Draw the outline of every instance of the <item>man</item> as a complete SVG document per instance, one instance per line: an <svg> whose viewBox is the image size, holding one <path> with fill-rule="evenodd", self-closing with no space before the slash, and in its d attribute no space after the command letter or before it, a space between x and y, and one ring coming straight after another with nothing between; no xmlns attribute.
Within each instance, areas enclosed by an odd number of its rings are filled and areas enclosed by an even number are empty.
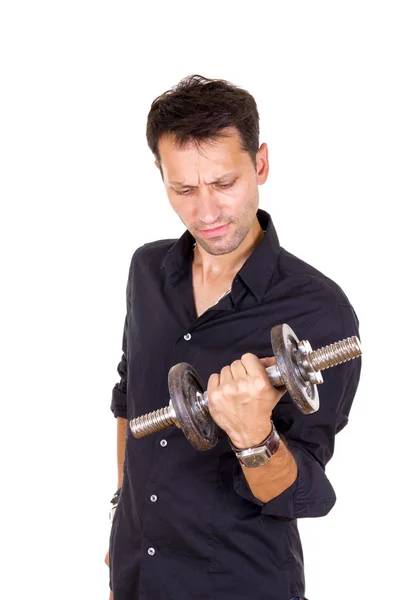
<svg viewBox="0 0 400 600"><path fill-rule="evenodd" d="M326 515L335 504L335 494L324 470L333 453L335 436L346 424L359 379L361 360L350 361L324 372L324 383L320 388L321 409L311 415L302 415L283 388L272 388L264 368L275 363L269 339L272 326L287 322L301 339L309 339L314 349L359 333L357 316L342 289L330 279L281 247L270 215L259 208L258 188L268 177L268 153L266 144L259 145L259 116L253 96L226 81L190 76L151 103L146 134L171 205L187 229L179 240L166 239L145 244L134 253L129 270L122 359L117 368L122 380L114 387L111 409L117 418L119 499L111 529L109 554L110 584L115 600L204 600L216 599L287 600L305 597L303 559L296 519ZM128 420L165 406L169 401L167 381L169 369L178 362L189 362L208 384L210 414L222 430L216 447L203 453L194 449L176 426L138 440L129 432ZM274 452L270 460L259 467L244 466L237 458L238 449L254 448L267 440Z"/></svg>

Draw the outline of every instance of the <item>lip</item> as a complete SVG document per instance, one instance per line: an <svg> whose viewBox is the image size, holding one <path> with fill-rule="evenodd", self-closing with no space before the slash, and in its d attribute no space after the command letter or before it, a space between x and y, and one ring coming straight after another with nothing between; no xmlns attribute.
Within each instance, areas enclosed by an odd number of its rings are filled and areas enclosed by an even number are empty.
<svg viewBox="0 0 400 600"><path fill-rule="evenodd" d="M219 236L225 232L229 225L230 224L227 224L222 226L211 229L205 230L200 230L201 235L205 237L215 237Z"/></svg>

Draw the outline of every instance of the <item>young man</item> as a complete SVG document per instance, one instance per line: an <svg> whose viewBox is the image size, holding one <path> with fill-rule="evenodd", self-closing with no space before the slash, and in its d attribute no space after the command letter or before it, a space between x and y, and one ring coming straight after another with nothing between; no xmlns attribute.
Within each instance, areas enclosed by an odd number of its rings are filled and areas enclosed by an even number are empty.
<svg viewBox="0 0 400 600"><path fill-rule="evenodd" d="M301 339L309 339L314 349L359 333L357 316L343 291L332 280L281 247L270 215L259 208L258 188L268 177L268 153L266 144L259 145L259 116L254 98L246 91L226 82L192 75L154 101L148 116L147 138L170 203L187 229L179 240L161 240L146 244L133 253L127 285L127 310L123 339L123 355L117 369L122 380L114 387L111 408L118 421L119 500L112 526L109 552L110 584L115 600L211 600L288 600L305 597L303 559L296 519L326 515L335 504L335 494L324 470L333 453L335 434L345 426L359 380L361 360L350 361L324 373L324 383L320 388L320 409L312 415L302 415L283 388L272 388L264 368L274 363L269 332L274 325L288 323ZM189 362L208 384L210 414L222 430L217 446L205 453L195 450L176 426L138 440L132 436L127 421L169 404L168 369L179 362ZM240 464L235 449L256 448L268 439L275 451L268 463L255 467Z"/></svg>

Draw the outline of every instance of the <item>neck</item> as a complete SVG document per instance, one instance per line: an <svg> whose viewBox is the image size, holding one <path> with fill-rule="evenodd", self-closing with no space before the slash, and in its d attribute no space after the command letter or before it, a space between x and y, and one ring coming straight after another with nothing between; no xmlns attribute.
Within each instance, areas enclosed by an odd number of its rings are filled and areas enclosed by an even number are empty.
<svg viewBox="0 0 400 600"><path fill-rule="evenodd" d="M263 235L263 231L257 218L255 218L253 225L240 245L233 251L227 254L221 255L212 255L208 253L197 243L195 247L193 262L193 266L201 276L203 282L211 282L226 278L232 279L240 269L262 239Z"/></svg>

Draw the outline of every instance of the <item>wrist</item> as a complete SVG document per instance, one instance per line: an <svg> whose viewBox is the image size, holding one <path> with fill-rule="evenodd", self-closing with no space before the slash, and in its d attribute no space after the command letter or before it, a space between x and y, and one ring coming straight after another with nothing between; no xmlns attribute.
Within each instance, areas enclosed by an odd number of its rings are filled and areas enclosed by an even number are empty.
<svg viewBox="0 0 400 600"><path fill-rule="evenodd" d="M278 450L280 446L280 438L271 419L271 428L270 432L262 442L245 448L234 446L230 440L231 447L242 466L250 468L264 466Z"/></svg>
<svg viewBox="0 0 400 600"><path fill-rule="evenodd" d="M264 428L259 428L255 431L242 433L239 434L235 432L228 436L231 443L234 446L239 449L246 449L251 447L260 445L268 436L272 430L272 421L270 418Z"/></svg>

